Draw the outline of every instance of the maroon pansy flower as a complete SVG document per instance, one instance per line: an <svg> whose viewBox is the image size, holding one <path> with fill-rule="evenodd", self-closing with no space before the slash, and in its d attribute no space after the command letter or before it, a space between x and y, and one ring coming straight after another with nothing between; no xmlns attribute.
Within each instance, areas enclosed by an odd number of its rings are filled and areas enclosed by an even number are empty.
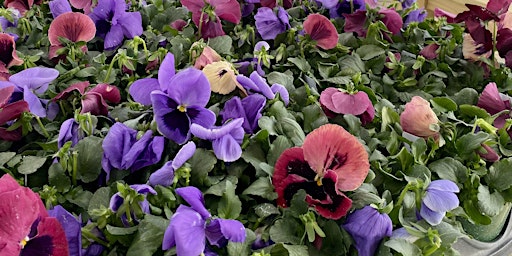
<svg viewBox="0 0 512 256"><path fill-rule="evenodd" d="M401 29L403 25L403 21L401 16L397 13L395 9L388 9L384 8L379 11L380 16L379 20L382 21L390 32L395 35L399 34Z"/></svg>
<svg viewBox="0 0 512 256"><path fill-rule="evenodd" d="M340 126L332 124L326 124L311 132L305 139L302 147L296 147L285 150L279 158L276 163L272 181L278 195L277 203L282 207L288 207L293 196L299 189L303 189L307 192L306 201L316 209L319 214L326 218L333 219L338 219L346 215L352 204L351 200L340 191L353 191L362 184L368 173L369 169L368 155L362 144L353 136Z"/></svg>
<svg viewBox="0 0 512 256"><path fill-rule="evenodd" d="M309 35L311 39L317 42L317 46L323 49L327 50L336 47L338 40L338 34L336 29L333 23L323 15L314 13L316 14L310 14L306 19L303 24L305 33Z"/></svg>
<svg viewBox="0 0 512 256"><path fill-rule="evenodd" d="M10 68L12 66L17 66L23 64L23 60L19 59L16 52L16 45L14 39L15 38L10 35L5 33L0 33L0 65L6 68Z"/></svg>
<svg viewBox="0 0 512 256"><path fill-rule="evenodd" d="M42 0L36 0L38 1L30 0L5 0L4 2L4 6L7 8L13 8L19 11L22 16L29 10L30 10L33 5L36 4L41 4L42 2Z"/></svg>
<svg viewBox="0 0 512 256"><path fill-rule="evenodd" d="M359 117L363 125L370 123L373 119L375 115L375 110L371 101L366 93L361 91L352 94L331 87L324 90L321 94L320 98L320 102L327 115L333 117L337 114L351 114Z"/></svg>
<svg viewBox="0 0 512 256"><path fill-rule="evenodd" d="M86 90L90 85L88 81L76 83L67 88L56 96L54 97L54 101L61 99L66 98L74 91L78 91L81 96L82 96L81 100L82 106L81 113L85 113L89 112L93 115L108 115L108 106L107 101L113 103L119 103L121 99L119 89L115 86L110 85L106 84L99 84L92 88L88 90Z"/></svg>
<svg viewBox="0 0 512 256"><path fill-rule="evenodd" d="M354 32L360 37L365 37L366 35L366 26L365 28L366 20L366 10L357 10L356 12L352 13L344 13L343 15L345 18L345 22L344 31L347 32Z"/></svg>
<svg viewBox="0 0 512 256"><path fill-rule="evenodd" d="M435 43L433 43L424 47L419 53L422 56L429 60L432 60L436 59L438 55L437 50L439 49L439 45Z"/></svg>
<svg viewBox="0 0 512 256"><path fill-rule="evenodd" d="M511 105L511 99L507 96L503 94L499 93L496 83L492 82L487 84L481 94L478 101L477 106L482 108L486 110L489 114L494 115L502 111L507 110L512 110ZM504 127L507 118L510 118L510 115L503 113L495 119L493 125L499 129Z"/></svg>
<svg viewBox="0 0 512 256"><path fill-rule="evenodd" d="M211 38L224 35L225 34L222 28L221 20L225 20L235 24L239 24L241 17L241 11L239 2L235 0L181 0L180 3L192 12L192 20L200 29L199 34L204 38ZM211 8L204 8L208 6Z"/></svg>
<svg viewBox="0 0 512 256"><path fill-rule="evenodd" d="M20 186L10 175L4 174L0 179L0 255L40 255L63 256L69 255L68 250L68 243L63 228L57 219L49 216L41 200L38 195L28 188Z"/></svg>
<svg viewBox="0 0 512 256"><path fill-rule="evenodd" d="M10 98L14 91L15 86L9 86L0 88L0 126L4 125L9 121L14 120L20 117L23 112L29 112L29 106L27 102L23 100L9 103ZM17 129L10 131L6 128L0 127L0 140L15 141L21 139L21 130Z"/></svg>
<svg viewBox="0 0 512 256"><path fill-rule="evenodd" d="M64 38L72 42L78 42L82 41L87 42L93 39L96 33L96 27L94 23L90 17L86 15L81 13L72 12L68 12L60 15L53 20L48 31L48 37L51 45L50 48L49 57L52 58L57 57L57 50L63 47L62 43L59 40L60 37ZM87 47L83 45L82 51L87 51Z"/></svg>

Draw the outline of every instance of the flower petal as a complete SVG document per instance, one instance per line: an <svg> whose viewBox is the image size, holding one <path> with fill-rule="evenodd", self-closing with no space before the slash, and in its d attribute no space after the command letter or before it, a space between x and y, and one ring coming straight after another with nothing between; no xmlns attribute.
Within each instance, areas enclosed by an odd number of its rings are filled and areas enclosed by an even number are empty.
<svg viewBox="0 0 512 256"><path fill-rule="evenodd" d="M273 84L271 87L271 91L276 95L278 92L285 105L285 106L289 104L289 93L288 91L283 85L279 84Z"/></svg>
<svg viewBox="0 0 512 256"><path fill-rule="evenodd" d="M39 67L34 67L32 68L26 69L11 76L10 75L9 81L15 84L21 88L25 86L39 94L43 94L47 89L49 84L58 77L59 71L55 69L51 68Z"/></svg>
<svg viewBox="0 0 512 256"><path fill-rule="evenodd" d="M170 83L172 78L175 74L176 73L175 68L175 62L174 55L171 53L167 53L161 64L159 68L158 75L158 82L160 87L162 91L167 92Z"/></svg>
<svg viewBox="0 0 512 256"><path fill-rule="evenodd" d="M30 111L30 112L39 117L46 117L46 110L42 104L40 99L29 89L25 86L23 91L24 99L28 104Z"/></svg>
<svg viewBox="0 0 512 256"><path fill-rule="evenodd" d="M437 190L427 190L423 199L422 203L426 205L430 210L438 212L445 212L454 209L459 206L459 200L456 194L452 192L441 191Z"/></svg>
<svg viewBox="0 0 512 256"><path fill-rule="evenodd" d="M338 91L332 95L332 101L337 113L346 114L359 115L365 112L368 106L371 102L369 99L367 94L363 92L358 92L355 94L349 94L344 92Z"/></svg>
<svg viewBox="0 0 512 256"><path fill-rule="evenodd" d="M201 215L203 219L207 219L207 218L211 217L211 215L207 209L205 208L205 204L203 195L201 191L195 187L191 186L187 186L189 187L176 188L176 193L184 199L192 208L193 209Z"/></svg>
<svg viewBox="0 0 512 256"><path fill-rule="evenodd" d="M157 79L151 78L144 78L136 81L132 84L131 85L129 89L129 93L131 96L135 101L147 106L151 106L152 102L151 101L151 95L150 97L151 92L156 90L160 90L160 85Z"/></svg>
<svg viewBox="0 0 512 256"><path fill-rule="evenodd" d="M186 106L196 106L205 107L209 100L211 92L209 83L207 78L201 71L194 68L188 68L181 71L177 74L172 77L168 87L168 91L169 96L175 100L178 104Z"/></svg>
<svg viewBox="0 0 512 256"><path fill-rule="evenodd" d="M182 146L182 147L178 152L172 162L172 166L175 170L176 169L180 168L183 164L193 156L196 150L196 146L194 142L191 141Z"/></svg>
<svg viewBox="0 0 512 256"><path fill-rule="evenodd" d="M62 207L63 206L58 205L52 209L48 211L49 215L57 219L61 225L63 227L68 244L69 255L80 255L82 250L81 237L81 222L74 216Z"/></svg>
<svg viewBox="0 0 512 256"><path fill-rule="evenodd" d="M234 129L241 126L243 122L243 118L238 118L220 127L217 127L209 129L197 124L192 124L191 128L191 132L196 136L202 139L209 140L213 140L221 138L227 135Z"/></svg>
<svg viewBox="0 0 512 256"><path fill-rule="evenodd" d="M442 191L451 192L455 193L460 191L459 188L453 181L449 180L433 180L428 186L427 191L434 190Z"/></svg>
<svg viewBox="0 0 512 256"><path fill-rule="evenodd" d="M327 50L336 47L338 40L338 34L334 25L331 21L324 16L320 14L315 13L309 15L304 22L303 25L305 33L311 36L311 39L317 41L317 45L321 48Z"/></svg>
<svg viewBox="0 0 512 256"><path fill-rule="evenodd" d="M9 121L19 118L22 113L25 112L29 112L29 106L27 102L25 101L18 101L7 105L2 108L0 108L0 125L2 125Z"/></svg>
<svg viewBox="0 0 512 256"><path fill-rule="evenodd" d="M169 186L173 184L174 174L174 170L175 170L172 166L173 161L168 161L159 169L151 174L149 178L149 184L153 186L159 185L164 186Z"/></svg>
<svg viewBox="0 0 512 256"><path fill-rule="evenodd" d="M59 222L56 218L50 217L42 218L37 227L37 236L29 241L24 248L22 252L21 256L30 255L45 255L62 256L66 256L70 255L68 249L68 244L64 230Z"/></svg>
<svg viewBox="0 0 512 256"><path fill-rule="evenodd" d="M142 35L143 31L142 24L142 18L140 12L126 12L118 19L117 20L118 24L120 24L122 28L124 36L127 38L131 39L135 37L135 36L139 36Z"/></svg>
<svg viewBox="0 0 512 256"><path fill-rule="evenodd" d="M121 99L120 93L119 89L115 86L103 83L97 85L87 92L90 93L95 92L100 94L102 97L102 99L106 100L112 103L119 103Z"/></svg>
<svg viewBox="0 0 512 256"><path fill-rule="evenodd" d="M48 4L51 12L54 19L60 15L67 12L72 12L71 6L67 0L51 0Z"/></svg>
<svg viewBox="0 0 512 256"><path fill-rule="evenodd" d="M244 242L246 237L245 228L242 223L236 220L225 219L221 219L213 219L210 223L206 228L206 237L212 246L213 245L220 247L224 247L228 241L235 242Z"/></svg>
<svg viewBox="0 0 512 256"><path fill-rule="evenodd" d="M104 49L107 50L112 50L121 45L124 39L123 29L121 25L117 24L119 25L113 25L107 33L104 40Z"/></svg>
<svg viewBox="0 0 512 256"><path fill-rule="evenodd" d="M176 253L181 256L193 256L200 255L204 250L206 245L205 242L205 232L204 227L205 223L200 214L188 207L181 205L171 219L168 229L170 231L164 234L164 241L174 238L174 243L170 242L165 242L163 248L165 249L171 245L176 244Z"/></svg>
<svg viewBox="0 0 512 256"><path fill-rule="evenodd" d="M90 84L88 81L84 81L82 82L74 83L67 88L65 89L53 98L54 101L58 100L62 98L66 98L71 92L75 90L79 92L80 96L81 95L85 94L86 88L90 86Z"/></svg>
<svg viewBox="0 0 512 256"><path fill-rule="evenodd" d="M442 220L445 215L445 212L441 212L433 211L427 207L423 202L420 209L420 216L431 225L435 226L436 225L440 224Z"/></svg>
<svg viewBox="0 0 512 256"><path fill-rule="evenodd" d="M225 162L233 162L237 160L241 157L242 153L242 150L240 144L231 136L227 135L213 141L212 144L214 152L217 158L224 161Z"/></svg>

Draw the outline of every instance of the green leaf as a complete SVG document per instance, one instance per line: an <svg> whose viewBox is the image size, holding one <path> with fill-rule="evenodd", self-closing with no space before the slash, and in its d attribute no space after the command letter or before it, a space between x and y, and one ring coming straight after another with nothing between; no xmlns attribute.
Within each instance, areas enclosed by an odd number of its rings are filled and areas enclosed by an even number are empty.
<svg viewBox="0 0 512 256"><path fill-rule="evenodd" d="M290 141L289 139L284 136L280 135L274 141L271 145L269 151L267 155L267 163L270 165L274 166L277 160L280 156L282 152L289 148L293 147L293 145Z"/></svg>
<svg viewBox="0 0 512 256"><path fill-rule="evenodd" d="M272 256L301 256L308 255L308 253L307 246L303 245L291 245L279 243L274 246L270 252Z"/></svg>
<svg viewBox="0 0 512 256"><path fill-rule="evenodd" d="M422 252L420 248L414 244L407 241L408 240L402 239L392 239L388 241L383 244L385 245L400 253L404 256L411 256L422 255Z"/></svg>
<svg viewBox="0 0 512 256"><path fill-rule="evenodd" d="M459 105L459 112L464 115L472 118L476 117L481 118L485 118L483 119L490 117L490 114L485 110L477 106L471 105Z"/></svg>
<svg viewBox="0 0 512 256"><path fill-rule="evenodd" d="M239 216L242 209L242 204L235 192L235 186L230 181L226 181L225 191L219 203L218 208L218 214L220 218L227 219L235 219Z"/></svg>
<svg viewBox="0 0 512 256"><path fill-rule="evenodd" d="M311 70L311 66L309 64L307 60L301 57L291 57L293 58L288 58L288 61L296 65L301 71L306 73L310 71Z"/></svg>
<svg viewBox="0 0 512 256"><path fill-rule="evenodd" d="M385 50L375 45L369 44L371 45L364 45L357 49L356 52L361 58L363 61L367 61L369 60L385 54Z"/></svg>
<svg viewBox="0 0 512 256"><path fill-rule="evenodd" d="M487 216L494 216L498 214L505 203L504 199L499 192L495 192L491 194L488 187L484 185L481 184L478 188L478 205L482 212L483 213Z"/></svg>
<svg viewBox="0 0 512 256"><path fill-rule="evenodd" d="M229 35L225 35L223 36L219 36L214 38L210 38L208 41L208 45L218 53L221 54L230 54L233 52L231 51L232 45L232 40L230 36Z"/></svg>
<svg viewBox="0 0 512 256"><path fill-rule="evenodd" d="M278 214L280 213L277 207L272 204L268 203L258 204L254 209L255 213L261 218L265 218L274 214Z"/></svg>
<svg viewBox="0 0 512 256"><path fill-rule="evenodd" d="M108 232L112 235L120 236L129 235L134 233L138 230L138 226L130 227L126 228L122 227L117 227L109 225L107 225L106 228Z"/></svg>
<svg viewBox="0 0 512 256"><path fill-rule="evenodd" d="M89 215L93 216L92 212L96 209L101 209L102 207L107 208L109 208L109 206L111 195L111 191L110 187L102 187L95 191L95 192L91 198L88 206L87 211Z"/></svg>
<svg viewBox="0 0 512 256"><path fill-rule="evenodd" d="M350 76L334 76L336 77L332 77L321 80L328 83L332 83L338 85L346 85L350 83L352 81Z"/></svg>
<svg viewBox="0 0 512 256"><path fill-rule="evenodd" d="M425 140L423 139L416 139L412 144L412 154L416 163L424 164L426 160L427 156L426 152L427 148L427 145Z"/></svg>
<svg viewBox="0 0 512 256"><path fill-rule="evenodd" d="M365 72L366 70L364 62L361 59L357 54L353 54L355 55L348 55L343 57L338 60L338 64L340 67L341 72L339 73L343 76L350 76L355 74L356 73L361 72Z"/></svg>
<svg viewBox="0 0 512 256"><path fill-rule="evenodd" d="M451 97L454 102L458 105L464 105L462 104L472 105L476 105L479 95L477 91L475 89L471 88L463 88L463 89L456 93Z"/></svg>
<svg viewBox="0 0 512 256"><path fill-rule="evenodd" d="M252 243L256 240L256 236L254 232L254 231L251 230L246 228L245 230L246 234L246 238L244 242L242 243L229 241L227 247L228 255L231 256L251 255L251 247Z"/></svg>
<svg viewBox="0 0 512 256"><path fill-rule="evenodd" d="M398 113L389 107L385 106L382 109L382 116L381 131L385 131L395 123L399 123L400 121L400 117Z"/></svg>
<svg viewBox="0 0 512 256"><path fill-rule="evenodd" d="M450 180L460 184L464 183L468 177L468 172L466 167L459 161L449 157L447 157L433 162L428 166L431 171L434 172L442 179Z"/></svg>
<svg viewBox="0 0 512 256"><path fill-rule="evenodd" d="M31 174L35 172L41 167L43 166L46 161L47 157L31 156L24 156L21 163L18 167L17 171L21 174Z"/></svg>
<svg viewBox="0 0 512 256"><path fill-rule="evenodd" d="M480 148L481 144L487 140L489 139L489 134L488 134L484 132L480 132L476 133L468 133L460 137L456 142L456 146L457 152L461 153L462 154L469 154L474 153L476 149Z"/></svg>
<svg viewBox="0 0 512 256"><path fill-rule="evenodd" d="M1 152L0 155L0 167L7 163L7 162L13 158L16 154L15 152Z"/></svg>
<svg viewBox="0 0 512 256"><path fill-rule="evenodd" d="M201 148L197 148L192 158L188 161L191 166L191 184L196 186L203 185L207 178L208 174L214 167L217 162L217 158L215 157L214 153L208 150Z"/></svg>
<svg viewBox="0 0 512 256"><path fill-rule="evenodd" d="M315 104L312 104L307 106L302 109L302 113L304 114L304 132L308 133L321 126L327 123L328 123L328 119L324 112L319 105Z"/></svg>
<svg viewBox="0 0 512 256"><path fill-rule="evenodd" d="M494 163L489 169L489 175L485 176L487 182L489 186L499 191L502 191L508 189L512 186L512 177L511 173L512 167L512 159L506 158Z"/></svg>
<svg viewBox="0 0 512 256"><path fill-rule="evenodd" d="M269 178L267 177L260 177L254 182L246 189L244 190L242 194L246 194L259 196L269 200L274 200L277 198L277 194L274 191L274 187L271 183Z"/></svg>
<svg viewBox="0 0 512 256"><path fill-rule="evenodd" d="M48 180L50 185L55 187L59 192L64 192L68 191L71 185L71 182L64 169L63 169L61 164L57 162L58 163L53 163L50 167L48 171Z"/></svg>
<svg viewBox="0 0 512 256"><path fill-rule="evenodd" d="M102 143L102 139L94 136L89 136L79 141L75 147L75 151L78 152L77 161L77 175L79 179L86 183L92 182L97 179L102 170L101 164L103 155Z"/></svg>
<svg viewBox="0 0 512 256"><path fill-rule="evenodd" d="M161 217L148 214L146 214L144 218L138 226L138 231L126 255L129 256L152 256L156 251L160 249L162 244L164 233L169 224L169 221Z"/></svg>
<svg viewBox="0 0 512 256"><path fill-rule="evenodd" d="M276 221L271 227L269 232L271 240L277 243L281 243L300 244L302 239L302 235L304 234L304 225L303 225L292 218L283 218Z"/></svg>
<svg viewBox="0 0 512 256"><path fill-rule="evenodd" d="M478 202L475 202L471 200L465 200L462 202L464 207L463 207L466 213L470 218L471 220L477 224L484 225L489 225L491 222L491 218L488 216L483 215L480 210L477 206Z"/></svg>
<svg viewBox="0 0 512 256"><path fill-rule="evenodd" d="M457 109L457 105L454 101L447 97L437 97L430 100L430 101L435 109L437 109L443 112L454 111L458 110Z"/></svg>

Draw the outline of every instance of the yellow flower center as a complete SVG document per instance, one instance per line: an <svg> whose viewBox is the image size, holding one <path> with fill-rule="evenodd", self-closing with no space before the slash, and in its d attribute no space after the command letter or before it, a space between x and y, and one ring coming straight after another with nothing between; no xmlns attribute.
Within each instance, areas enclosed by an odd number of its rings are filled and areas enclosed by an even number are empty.
<svg viewBox="0 0 512 256"><path fill-rule="evenodd" d="M318 174L316 175L314 180L316 181L317 185L317 186L321 186L323 185L322 182L322 176L319 175L321 174Z"/></svg>
<svg viewBox="0 0 512 256"><path fill-rule="evenodd" d="M180 105L176 108L181 112L186 112L186 106L182 105Z"/></svg>
<svg viewBox="0 0 512 256"><path fill-rule="evenodd" d="M22 240L21 239L20 244L23 250L24 246L25 247L29 240L29 237L27 236Z"/></svg>

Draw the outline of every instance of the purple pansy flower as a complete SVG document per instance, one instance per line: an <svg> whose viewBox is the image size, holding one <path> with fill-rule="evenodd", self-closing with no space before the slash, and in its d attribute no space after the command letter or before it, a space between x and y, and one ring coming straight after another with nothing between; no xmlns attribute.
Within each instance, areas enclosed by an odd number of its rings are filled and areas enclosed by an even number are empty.
<svg viewBox="0 0 512 256"><path fill-rule="evenodd" d="M224 107L219 113L222 117L222 121L223 123L230 119L243 118L244 121L242 125L243 128L246 133L251 134L257 129L258 125L258 121L262 116L261 112L266 104L266 98L259 94L253 94L241 99L236 96L225 102Z"/></svg>
<svg viewBox="0 0 512 256"><path fill-rule="evenodd" d="M157 193L151 186L144 184L135 184L129 186L139 194L146 195L149 193L156 195ZM118 192L112 196L110 202L109 208L114 212L118 212L117 211L124 202L124 198L120 196L122 195ZM149 202L145 199L144 201L140 202L140 204L141 208L144 213L150 213L150 211Z"/></svg>
<svg viewBox="0 0 512 256"><path fill-rule="evenodd" d="M350 14L355 12L358 10L364 10L366 9L365 2L364 0L343 0L340 4L337 0L337 4L332 7L326 7L332 5L332 1L328 0L321 0L323 1L319 1L324 5L324 7L328 8L330 12L329 14L330 18L334 18L343 17L343 14Z"/></svg>
<svg viewBox="0 0 512 256"><path fill-rule="evenodd" d="M152 186L160 185L165 186L169 186L173 184L174 175L174 171L181 167L185 162L193 156L196 150L196 145L192 142L188 142L180 149L173 160L169 161L163 165L160 169L151 174L149 178L149 184Z"/></svg>
<svg viewBox="0 0 512 256"><path fill-rule="evenodd" d="M72 10L68 0L52 0L48 3L51 12L54 19L60 15L61 14L68 12L72 12Z"/></svg>
<svg viewBox="0 0 512 256"><path fill-rule="evenodd" d="M409 13L406 18L404 22L403 27L405 28L412 22L420 22L424 21L427 16L427 12L422 8L418 9L417 9L410 12Z"/></svg>
<svg viewBox="0 0 512 256"><path fill-rule="evenodd" d="M277 16L271 8L265 7L260 7L257 13L254 17L256 21L255 23L258 32L264 40L274 40L277 36L285 31L290 28L288 13L284 8L280 7L277 8Z"/></svg>
<svg viewBox="0 0 512 256"><path fill-rule="evenodd" d="M126 12L128 7L125 0L99 0L98 5L94 8L92 13L89 15L96 25L97 31L97 36L98 36L104 39L104 50L112 50L121 45L125 37L130 39L141 35L143 31L141 14L138 12Z"/></svg>
<svg viewBox="0 0 512 256"><path fill-rule="evenodd" d="M135 171L147 166L154 164L160 161L164 146L164 138L161 136L153 136L152 131L150 130L146 131L142 137L137 140L137 131L128 127L122 123L117 122L113 125L104 139L102 145L103 150L104 150L102 162L102 166L107 174L107 181L109 178L110 171L115 168L115 169Z"/></svg>
<svg viewBox="0 0 512 256"><path fill-rule="evenodd" d="M264 78L255 71L251 73L249 78L245 76L241 75L237 75L237 81L247 90L249 94L255 93L259 93L263 95L269 99L274 99L278 92L286 106L289 102L289 94L287 90L283 85L279 84L273 84L271 88Z"/></svg>
<svg viewBox="0 0 512 256"><path fill-rule="evenodd" d="M48 211L49 216L56 218L63 227L68 244L69 255L78 256L82 255L81 250L82 250L81 235L81 218L79 217L77 218L61 206L57 205L52 209Z"/></svg>
<svg viewBox="0 0 512 256"><path fill-rule="evenodd" d="M430 224L434 226L440 224L446 212L454 209L459 206L459 199L455 193L459 192L458 186L453 182L449 180L435 180L430 183L427 188L423 199L421 204L420 215L426 221Z"/></svg>
<svg viewBox="0 0 512 256"><path fill-rule="evenodd" d="M151 93L151 99L156 122L159 130L164 136L179 144L183 144L191 138L190 128L192 124L197 124L204 127L211 127L215 122L216 116L211 110L204 108L209 100L211 92L210 85L207 78L201 71L194 68L188 68L175 75L168 81L167 92L156 90Z"/></svg>
<svg viewBox="0 0 512 256"><path fill-rule="evenodd" d="M71 147L75 146L84 136L83 132L81 131L78 122L73 118L71 118L63 122L60 128L58 139L58 148L61 148L66 142L70 141L72 142Z"/></svg>
<svg viewBox="0 0 512 256"><path fill-rule="evenodd" d="M236 220L213 218L205 207L204 199L200 190L190 186L176 189L176 193L182 197L190 206L180 205L175 213L172 217L170 223L165 232L162 247L164 251L176 246L176 254L182 256L194 256L202 254L206 248L206 238L210 244L218 247L222 247L226 245L228 241L237 242L244 242L246 237L245 229L242 223Z"/></svg>
<svg viewBox="0 0 512 256"><path fill-rule="evenodd" d="M416 1L417 0L402 0L401 5L402 5L402 9L406 9L411 7Z"/></svg>
<svg viewBox="0 0 512 256"><path fill-rule="evenodd" d="M240 158L242 153L241 144L243 140L245 134L242 125L245 119L241 118L237 118L227 123L220 127L215 127L208 129L200 125L194 124L191 125L190 129L192 133L199 138L212 141L213 150L217 158L226 162L231 162L235 161Z"/></svg>
<svg viewBox="0 0 512 256"><path fill-rule="evenodd" d="M382 213L370 206L365 206L365 207L355 211L348 215L346 222L341 226L351 235L354 240L357 251L359 256L369 256L374 255L375 252L382 239L387 236L391 236L393 224L390 218L387 214Z"/></svg>
<svg viewBox="0 0 512 256"><path fill-rule="evenodd" d="M46 117L47 115L46 107L48 100L40 100L36 94L44 94L48 88L48 86L53 80L57 78L59 74L58 70L52 68L38 67L33 67L22 71L9 77L9 81L0 81L0 89L12 85L16 86L14 94L23 95L22 97L29 105L30 112L39 117ZM18 96L12 95L16 98ZM49 115L51 114L49 110Z"/></svg>

